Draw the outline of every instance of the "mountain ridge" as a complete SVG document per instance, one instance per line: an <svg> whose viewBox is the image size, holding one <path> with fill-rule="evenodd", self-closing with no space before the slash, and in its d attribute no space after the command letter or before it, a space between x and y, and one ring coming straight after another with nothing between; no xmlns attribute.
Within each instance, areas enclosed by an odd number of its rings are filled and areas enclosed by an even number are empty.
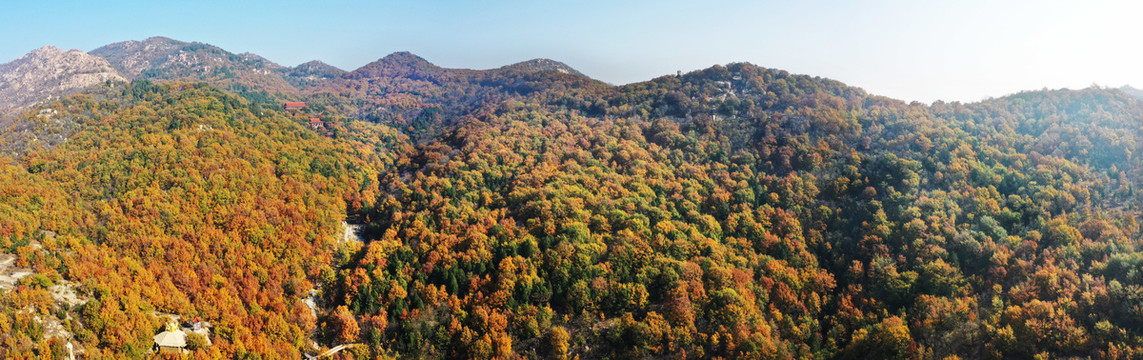
<svg viewBox="0 0 1143 360"><path fill-rule="evenodd" d="M348 72L315 59L289 68L253 53L247 52L236 54L216 46L200 42L188 42L160 36L139 40L130 40L108 44L86 53L104 59L111 69L101 68L80 71L80 73L102 73L95 78L105 80L138 79L157 80L204 81L232 92L257 91L272 96L296 98L323 91L345 92L337 88L358 86L345 81L359 81L382 77L428 80L442 84L446 82L462 84L487 81L480 79L496 78L508 73L523 74L560 73L598 82L564 63L546 58L533 59L484 70L440 67L422 57L407 51L397 51ZM0 100L0 107L15 108L45 97L43 91L24 91L24 100ZM720 64L713 67L675 76L669 75L621 86L634 86L663 79L683 78L690 74L726 67ZM1 71L10 83L19 73L10 68ZM1143 96L1143 91L1130 92L1135 89L1127 86L1119 89L1138 98ZM511 91L529 91L530 85L523 88L516 86L525 84L516 79ZM41 48L29 53L43 52L51 48ZM735 95L728 92L720 96ZM74 56L78 50L71 50Z"/></svg>

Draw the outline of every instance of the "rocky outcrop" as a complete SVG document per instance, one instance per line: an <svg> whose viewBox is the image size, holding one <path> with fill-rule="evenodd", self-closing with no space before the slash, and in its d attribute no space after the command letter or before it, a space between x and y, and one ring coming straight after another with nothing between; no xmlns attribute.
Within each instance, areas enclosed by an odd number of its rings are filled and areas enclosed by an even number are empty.
<svg viewBox="0 0 1143 360"><path fill-rule="evenodd" d="M439 67L418 56L408 52L395 52L376 61L365 65L347 74L347 78L354 79L389 78L402 77L417 80L436 78L446 75L450 70Z"/></svg>
<svg viewBox="0 0 1143 360"><path fill-rule="evenodd" d="M36 103L57 97L70 94L91 86L109 81L126 81L102 58L91 55L79 50L64 50L48 45L35 50L9 63L0 65L0 118L10 116Z"/></svg>
<svg viewBox="0 0 1143 360"><path fill-rule="evenodd" d="M284 74L289 82L299 89L308 89L329 84L330 80L339 79L345 76L349 72L317 60L313 60L285 70Z"/></svg>

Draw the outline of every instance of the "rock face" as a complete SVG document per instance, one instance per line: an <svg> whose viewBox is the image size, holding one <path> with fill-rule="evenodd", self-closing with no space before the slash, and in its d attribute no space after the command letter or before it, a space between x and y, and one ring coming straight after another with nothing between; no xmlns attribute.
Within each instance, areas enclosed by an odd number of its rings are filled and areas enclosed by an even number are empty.
<svg viewBox="0 0 1143 360"><path fill-rule="evenodd" d="M112 68L107 61L99 57L90 55L80 50L71 50L65 51L50 45L35 50L9 63L0 65L0 118L10 116L23 109L40 101L76 92L85 88L108 81L125 81L125 79Z"/></svg>

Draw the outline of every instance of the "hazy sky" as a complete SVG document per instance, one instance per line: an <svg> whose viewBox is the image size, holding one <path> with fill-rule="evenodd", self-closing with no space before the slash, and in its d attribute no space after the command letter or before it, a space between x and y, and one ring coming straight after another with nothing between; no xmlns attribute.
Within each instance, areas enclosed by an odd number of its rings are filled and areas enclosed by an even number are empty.
<svg viewBox="0 0 1143 360"><path fill-rule="evenodd" d="M947 100L973 101L1029 89L1100 86L1143 85L1143 47L1140 40L1143 1L987 1L983 0L885 1L623 1L341 1L305 2L283 1L0 1L0 64L46 44L88 51L105 44L160 35L186 41L201 41L238 53L250 51L289 67L316 58L349 71L395 51L409 50L440 66L484 69L539 57L562 61L592 77L618 85L670 74L739 61L839 80L877 94L917 101Z"/></svg>

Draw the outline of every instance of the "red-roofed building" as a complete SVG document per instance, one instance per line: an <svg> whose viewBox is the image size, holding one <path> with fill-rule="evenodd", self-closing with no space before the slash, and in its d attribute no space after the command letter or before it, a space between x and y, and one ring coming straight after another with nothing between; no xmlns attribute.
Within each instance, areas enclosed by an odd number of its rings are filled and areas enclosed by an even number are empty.
<svg viewBox="0 0 1143 360"><path fill-rule="evenodd" d="M286 102L284 105L285 110L294 110L303 109L307 107L306 103L302 102Z"/></svg>
<svg viewBox="0 0 1143 360"><path fill-rule="evenodd" d="M311 118L310 121L310 127L314 129L324 128L324 122L318 118Z"/></svg>

